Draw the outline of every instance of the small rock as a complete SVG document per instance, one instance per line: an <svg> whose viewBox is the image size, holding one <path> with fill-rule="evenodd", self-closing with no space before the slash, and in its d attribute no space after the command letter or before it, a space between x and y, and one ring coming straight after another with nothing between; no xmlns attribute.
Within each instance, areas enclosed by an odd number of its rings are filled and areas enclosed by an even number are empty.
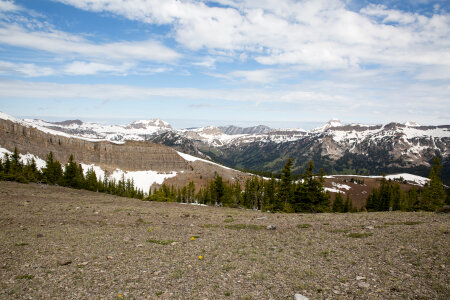
<svg viewBox="0 0 450 300"><path fill-rule="evenodd" d="M105 257L108 259L106 260L109 260L114 259L112 258L114 257L110 256Z"/></svg>
<svg viewBox="0 0 450 300"><path fill-rule="evenodd" d="M275 230L276 228L276 226L272 225L268 225L266 228L266 229L271 230Z"/></svg>
<svg viewBox="0 0 450 300"><path fill-rule="evenodd" d="M64 261L60 261L59 260L58 265L63 266L68 265L72 263L72 260L62 260Z"/></svg>
<svg viewBox="0 0 450 300"><path fill-rule="evenodd" d="M255 219L257 220L261 220L266 219L265 215L264 217L259 217Z"/></svg>
<svg viewBox="0 0 450 300"><path fill-rule="evenodd" d="M174 245L178 244L178 242L173 242L169 245Z"/></svg>
<svg viewBox="0 0 450 300"><path fill-rule="evenodd" d="M368 283L360 281L359 283L358 281L358 286L361 288L369 288L370 286Z"/></svg>
<svg viewBox="0 0 450 300"><path fill-rule="evenodd" d="M97 211L93 213L96 215L98 215L100 213Z"/></svg>
<svg viewBox="0 0 450 300"><path fill-rule="evenodd" d="M307 298L307 297L300 294L295 294L294 299L297 300L309 300L309 298Z"/></svg>
<svg viewBox="0 0 450 300"><path fill-rule="evenodd" d="M160 274L162 272L159 270L157 271L156 272L155 270L154 275L156 275L156 276Z"/></svg>
<svg viewBox="0 0 450 300"><path fill-rule="evenodd" d="M358 276L357 275L356 280L361 281L359 280L364 280L367 278L360 276Z"/></svg>
<svg viewBox="0 0 450 300"><path fill-rule="evenodd" d="M143 247L143 244L137 244L136 247Z"/></svg>
<svg viewBox="0 0 450 300"><path fill-rule="evenodd" d="M365 229L373 230L374 228L374 226L366 226Z"/></svg>
<svg viewBox="0 0 450 300"><path fill-rule="evenodd" d="M85 262L83 262L78 265L85 266L90 263L87 261Z"/></svg>

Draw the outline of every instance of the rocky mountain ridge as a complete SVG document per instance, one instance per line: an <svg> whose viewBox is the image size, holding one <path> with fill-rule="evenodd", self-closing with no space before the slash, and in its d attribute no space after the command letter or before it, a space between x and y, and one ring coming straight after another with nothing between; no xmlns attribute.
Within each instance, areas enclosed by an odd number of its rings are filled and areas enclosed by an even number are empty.
<svg viewBox="0 0 450 300"><path fill-rule="evenodd" d="M72 153L76 161L85 165L94 167L98 171L102 171L97 175L102 175L105 170L110 174L114 173L122 174L135 180L139 179L143 186L149 186L148 181L153 179L147 175L151 174L170 174L170 176L155 176L170 178L170 183L177 187L183 187L193 180L198 188L202 187L217 174L227 181L238 179L244 181L249 175L217 164L181 153L168 146L147 141L133 141L117 142L97 139L79 138L62 131L54 130L52 126L44 127L35 122L31 123L25 120L18 120L10 116L0 113L0 152L13 151L16 146L22 154L40 159L42 164L49 152L53 152L53 158L65 164ZM69 126L78 125L72 122Z"/></svg>
<svg viewBox="0 0 450 300"><path fill-rule="evenodd" d="M382 173L407 172L423 176L428 176L431 161L435 155L440 157L444 166L442 173L444 181L450 183L450 125L432 126L425 126L412 122L400 123L394 122L382 125L346 124L334 119L324 125L312 130L294 129L272 129L263 125L247 128L228 126L217 127L211 126L192 129L175 130L166 122L156 119L148 121L141 120L127 125L102 125L91 123L73 122L65 124L61 121L57 124L36 120L23 120L33 126L60 132L86 139L97 140L101 139L121 143L128 140L141 141L148 141L169 146L179 151L200 157L207 158L234 168L278 172L290 156L294 161L294 172L302 172L308 160L313 160L316 166L324 168L328 174L349 173L371 175L381 175Z"/></svg>

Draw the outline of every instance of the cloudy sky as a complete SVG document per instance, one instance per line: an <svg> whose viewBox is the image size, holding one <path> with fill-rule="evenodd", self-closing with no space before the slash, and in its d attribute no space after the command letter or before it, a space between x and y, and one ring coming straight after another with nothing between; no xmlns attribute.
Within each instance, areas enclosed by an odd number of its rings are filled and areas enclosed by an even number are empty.
<svg viewBox="0 0 450 300"><path fill-rule="evenodd" d="M78 118L113 123L123 123L137 119L162 118L177 127L232 124L241 125L265 124L274 127L312 127L333 118L339 118L345 123L377 123L416 121L425 124L450 124L450 5L448 0L427 1L423 0L396 1L390 0L220 0L212 1L190 0L23 0L10 1L0 0L0 111L16 116L57 120Z"/></svg>

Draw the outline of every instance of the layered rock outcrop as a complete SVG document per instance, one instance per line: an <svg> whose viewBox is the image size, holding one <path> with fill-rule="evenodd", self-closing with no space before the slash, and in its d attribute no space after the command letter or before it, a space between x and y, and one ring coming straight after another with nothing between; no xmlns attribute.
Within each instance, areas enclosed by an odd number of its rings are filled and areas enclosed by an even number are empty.
<svg viewBox="0 0 450 300"><path fill-rule="evenodd" d="M0 146L12 151L16 146L22 154L28 152L44 159L51 150L56 159L64 164L72 153L76 161L88 164L96 164L108 170L113 170L117 168L128 171L147 170L151 170L164 172L173 171L182 171L190 169L189 164L171 148L160 144L145 142L128 141L122 144L117 144L105 141L90 141L62 135L57 135L45 132L29 126L7 120L0 119Z"/></svg>

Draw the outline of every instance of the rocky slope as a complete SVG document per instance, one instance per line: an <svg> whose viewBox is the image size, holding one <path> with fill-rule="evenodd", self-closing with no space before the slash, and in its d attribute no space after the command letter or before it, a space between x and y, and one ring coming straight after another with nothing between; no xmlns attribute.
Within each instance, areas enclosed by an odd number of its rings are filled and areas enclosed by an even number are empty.
<svg viewBox="0 0 450 300"><path fill-rule="evenodd" d="M86 165L91 165L95 167L98 173L106 171L110 174L118 169L127 177L131 177L137 182L143 182L142 186L148 186L146 175L151 171L155 173L170 173L171 184L182 187L192 180L194 180L198 188L203 186L217 174L223 177L227 182L236 178L243 180L249 175L216 164L180 153L167 146L147 141L135 141L115 142L104 140L83 138L77 138L62 131L57 131L49 127L44 127L40 123L18 120L4 114L0 114L0 151L12 151L16 146L22 154L32 154L38 159L45 159L50 150L54 154L54 158L63 163L67 161L68 157L73 154L77 162ZM77 122L70 122L69 125L64 124L59 126L78 126ZM148 123L143 122L134 123L138 128L141 124L145 127ZM166 126L166 123L158 123Z"/></svg>
<svg viewBox="0 0 450 300"><path fill-rule="evenodd" d="M322 167L328 174L341 173L353 173L377 175L384 173L407 172L423 176L428 176L431 161L435 155L440 157L444 166L442 172L444 181L450 185L450 125L436 126L425 126L412 122L381 125L343 124L338 120L333 120L322 126L310 131L299 129L271 129L265 126L242 128L234 126L216 127L212 126L192 129L173 130L167 122L156 119L148 121L138 121L128 125L114 126L106 126L78 121L52 123L36 120L26 120L31 124L77 136L86 139L92 138L123 142L127 140L149 141L169 146L179 151L200 157L211 159L234 168L249 169L263 171L279 172L290 156L294 161L294 172L302 172L308 160L313 160L317 167Z"/></svg>

